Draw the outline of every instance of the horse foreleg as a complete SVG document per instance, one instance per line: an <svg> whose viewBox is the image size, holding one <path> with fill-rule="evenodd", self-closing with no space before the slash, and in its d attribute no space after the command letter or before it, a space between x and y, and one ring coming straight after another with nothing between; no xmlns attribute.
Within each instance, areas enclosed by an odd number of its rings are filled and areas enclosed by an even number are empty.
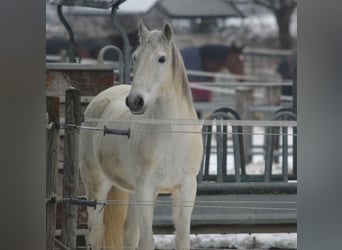
<svg viewBox="0 0 342 250"><path fill-rule="evenodd" d="M175 237L176 249L178 250L183 249L181 250L186 250L190 249L190 230L191 216L193 209L196 193L197 184L195 175L187 178L183 185L172 193L173 203L173 209L172 211L173 215L173 219L175 226L176 231L175 232L176 236Z"/></svg>
<svg viewBox="0 0 342 250"><path fill-rule="evenodd" d="M124 243L125 249L132 250L136 249L138 247L139 237L139 225L136 208L135 202L135 198L134 194L130 194L129 197L129 202L127 215L125 223L124 239Z"/></svg>
<svg viewBox="0 0 342 250"><path fill-rule="evenodd" d="M155 196L154 192L154 188L149 185L150 181L145 178L141 178L135 187L135 197L136 209L139 225L140 234L139 243L139 249L150 250L154 250L154 244L152 227L153 219L153 205Z"/></svg>

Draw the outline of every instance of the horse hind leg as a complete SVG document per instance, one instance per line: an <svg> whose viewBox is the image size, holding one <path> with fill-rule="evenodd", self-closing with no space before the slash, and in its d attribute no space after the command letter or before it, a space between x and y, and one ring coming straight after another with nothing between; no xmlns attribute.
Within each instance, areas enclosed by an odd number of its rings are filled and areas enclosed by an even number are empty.
<svg viewBox="0 0 342 250"><path fill-rule="evenodd" d="M105 228L104 237L104 241L103 243L104 249L127 249L124 240L124 229L125 221L127 216L128 204L128 193L116 187L117 186L112 186L109 192L107 197L108 203L104 210L104 222Z"/></svg>
<svg viewBox="0 0 342 250"><path fill-rule="evenodd" d="M89 242L93 250L100 250L103 244L104 226L103 220L104 216L104 211L103 206L96 206L96 208L90 207L87 208L88 216L89 238ZM81 169L82 177L86 192L87 199L90 200L105 201L107 197L107 194L111 187L111 183L107 180L99 173L91 175L85 175L86 170L82 171L82 167Z"/></svg>

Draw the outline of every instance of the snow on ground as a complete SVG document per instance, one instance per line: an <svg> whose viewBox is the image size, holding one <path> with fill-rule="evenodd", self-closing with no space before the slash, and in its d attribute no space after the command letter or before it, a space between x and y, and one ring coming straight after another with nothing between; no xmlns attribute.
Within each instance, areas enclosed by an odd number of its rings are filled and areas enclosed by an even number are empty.
<svg viewBox="0 0 342 250"><path fill-rule="evenodd" d="M262 146L264 145L265 135L265 128L261 127L254 127L253 132L252 143L258 153L259 154L253 154L252 162L246 165L246 173L249 174L256 175L263 174L265 165L264 156ZM209 174L217 174L217 157L214 151L210 158L210 165ZM282 158L280 155L279 159L279 163L273 162L272 169L272 174L281 174L282 170ZM228 154L227 161L228 170L227 173L230 174L234 174L234 159L232 154ZM291 153L288 158L288 163L289 173L293 172L292 171L292 165L293 159ZM293 140L291 135L293 131L290 127L287 134L289 134L288 138L288 142L291 147ZM216 148L216 141L214 135L212 138L212 146ZM230 134L228 143L228 147L232 147L231 135ZM231 128L229 128L227 133L232 133ZM214 126L213 130L214 134L216 129ZM279 142L282 143L281 137Z"/></svg>
<svg viewBox="0 0 342 250"><path fill-rule="evenodd" d="M272 249L297 249L297 233L280 233L276 234L218 234L196 235L191 235L191 249ZM156 249L174 249L174 235L155 235Z"/></svg>

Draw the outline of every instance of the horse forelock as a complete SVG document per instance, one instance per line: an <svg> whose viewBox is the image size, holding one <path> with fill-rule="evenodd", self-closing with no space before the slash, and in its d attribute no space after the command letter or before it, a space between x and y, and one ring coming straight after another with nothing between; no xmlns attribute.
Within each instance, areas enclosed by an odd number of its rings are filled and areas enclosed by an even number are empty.
<svg viewBox="0 0 342 250"><path fill-rule="evenodd" d="M162 32L157 30L152 30L154 31L151 31L146 35L144 37L141 41L139 46L145 48L149 48L153 50L157 49L158 47L165 46L168 42L165 36L163 36Z"/></svg>

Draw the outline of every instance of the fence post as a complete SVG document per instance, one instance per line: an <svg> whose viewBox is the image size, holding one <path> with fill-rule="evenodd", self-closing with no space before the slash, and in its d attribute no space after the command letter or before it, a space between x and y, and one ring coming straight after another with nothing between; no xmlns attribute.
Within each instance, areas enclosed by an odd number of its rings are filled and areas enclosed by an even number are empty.
<svg viewBox="0 0 342 250"><path fill-rule="evenodd" d="M240 87L236 89L236 95L235 99L236 105L236 110L237 112L240 116L241 120L250 120L252 119L251 115L250 108L253 104L254 100L253 95L253 90L252 88L244 87ZM244 154L245 164L248 164L252 159L252 127L244 127L242 128L243 136L244 150Z"/></svg>
<svg viewBox="0 0 342 250"><path fill-rule="evenodd" d="M48 119L48 124L55 124L46 130L46 145L47 149L46 156L46 197L47 201L46 206L46 249L50 250L54 249L54 243L56 223L56 194L58 175L58 163L59 129L57 125L59 122L59 97L47 97L46 99Z"/></svg>
<svg viewBox="0 0 342 250"><path fill-rule="evenodd" d="M76 198L77 194L79 172L78 167L78 150L79 130L69 126L65 126L64 151L63 181L63 198ZM73 206L69 200L63 200L62 219L61 240L70 249L76 249L77 214L77 206ZM80 95L80 91L71 87L70 89L66 90L65 105L65 125L76 125L78 126L81 124Z"/></svg>

